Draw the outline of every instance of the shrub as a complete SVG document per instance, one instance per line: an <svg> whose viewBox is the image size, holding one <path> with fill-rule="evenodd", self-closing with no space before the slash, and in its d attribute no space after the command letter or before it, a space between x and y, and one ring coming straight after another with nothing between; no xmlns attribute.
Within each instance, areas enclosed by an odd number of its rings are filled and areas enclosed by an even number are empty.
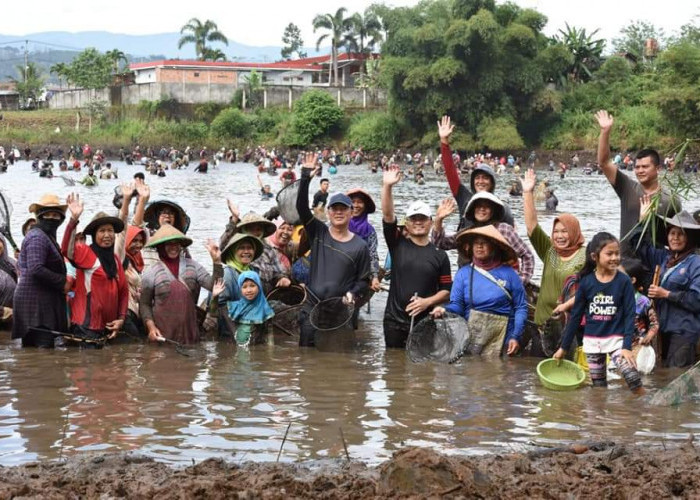
<svg viewBox="0 0 700 500"><path fill-rule="evenodd" d="M323 91L317 90L312 90L304 93L294 106L291 128L292 135L289 139L291 145L306 146L314 141L335 131L343 118L343 112L330 95Z"/></svg>
<svg viewBox="0 0 700 500"><path fill-rule="evenodd" d="M509 151L523 149L525 145L523 140L519 133L513 120L505 117L500 117L496 118L487 118L482 121L477 130L477 135L484 146L494 151Z"/></svg>
<svg viewBox="0 0 700 500"><path fill-rule="evenodd" d="M212 122L210 127L211 135L218 139L248 138L252 133L251 121L246 114L239 110L234 108L227 108L220 112Z"/></svg>
<svg viewBox="0 0 700 500"><path fill-rule="evenodd" d="M356 114L351 121L348 133L348 140L353 146L362 148L366 150L373 151L389 150L395 148L398 142L400 134L400 129L399 125L393 117L387 112L369 112Z"/></svg>

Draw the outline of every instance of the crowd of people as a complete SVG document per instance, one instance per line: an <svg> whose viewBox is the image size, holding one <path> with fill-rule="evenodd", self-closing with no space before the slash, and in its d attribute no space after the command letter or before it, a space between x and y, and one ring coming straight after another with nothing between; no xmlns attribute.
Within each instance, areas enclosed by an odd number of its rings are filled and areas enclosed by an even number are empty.
<svg viewBox="0 0 700 500"><path fill-rule="evenodd" d="M81 229L84 205L78 193L60 201L56 195L45 194L28 208L35 216L23 226L24 239L15 262L5 240L0 237L0 299L5 320L12 317L12 336L26 346L48 347L75 342L87 347L128 340L193 344L209 335L233 339L240 347L269 340L277 307L265 298L276 290L302 285L308 298L298 310L299 346L314 347L319 333L311 318L313 306L330 298L341 298L344 305L363 304L382 288L386 270L390 277L383 327L386 347L404 349L416 323L450 314L464 318L483 358L527 354L560 358L582 351L595 386L606 386L606 358L608 354L633 392L643 392L632 346L652 343L666 366L689 366L695 362L700 326L700 224L658 181L663 162L655 150L643 149L634 156L634 177L627 175L610 156L609 136L615 121L605 110L595 114L600 127L597 165L620 199L620 239L605 231L586 242L576 215L558 212L550 229L539 224L536 200L538 187L536 172L531 168L511 186L510 196L523 196L524 221L516 221L509 205L495 194L501 166L519 167L520 159L472 156L464 162L449 148L454 126L446 116L436 126L440 142L439 162L422 155L406 155L403 170L389 158L380 158L369 167L382 170L381 232L388 248L390 265L380 266L378 251L379 233L367 217L378 209L376 201L360 186L332 195L321 166L362 162L362 151L346 155L306 153L293 158L260 148L241 154L236 150L217 152L214 158L253 161L261 172L280 168L282 187L297 186L295 200L264 213L240 214L237 205L229 199L230 218L219 239L205 242L212 264L197 263L188 250L190 217L175 199L150 200L150 188L141 172L117 190L119 213L116 217L91 206L97 213ZM441 201L435 213L425 201L412 201L404 213L396 213L392 189L408 175L420 183L423 168L432 164L445 180L451 196ZM195 155L206 161L207 152L165 150L145 152L157 161L188 162ZM566 318L565 330L558 338L546 328L553 318ZM544 186L546 210L555 212L558 203L551 187ZM532 284L536 255L544 266L540 285ZM460 219L453 232L445 228L445 219L456 211ZM448 253L457 250L458 271L452 275ZM263 199L274 197L271 189L258 178ZM667 245L650 241L651 234L667 235ZM524 223L529 244L515 230L516 223ZM318 180L318 189L310 203L309 190ZM57 229L65 223L62 241L58 242ZM208 291L206 301L199 303L201 288ZM128 155L132 161L141 153L137 149ZM657 224L656 232L644 229Z"/></svg>

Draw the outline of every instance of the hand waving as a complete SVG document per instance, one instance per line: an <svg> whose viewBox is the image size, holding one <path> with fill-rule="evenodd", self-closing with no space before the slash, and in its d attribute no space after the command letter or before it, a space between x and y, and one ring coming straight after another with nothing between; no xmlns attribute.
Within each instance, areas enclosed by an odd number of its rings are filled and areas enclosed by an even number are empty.
<svg viewBox="0 0 700 500"><path fill-rule="evenodd" d="M536 175L534 169L528 169L525 174L522 180L522 187L524 192L531 193L534 191L536 183Z"/></svg>
<svg viewBox="0 0 700 500"><path fill-rule="evenodd" d="M607 131L611 129L614 123L613 116L609 114L606 110L599 110L595 115L596 120L597 120L600 127L602 131Z"/></svg>
<svg viewBox="0 0 700 500"><path fill-rule="evenodd" d="M403 175L399 166L395 164L390 166L389 166L383 175L383 184L390 187L398 183L401 179Z"/></svg>
<svg viewBox="0 0 700 500"><path fill-rule="evenodd" d="M79 194L75 193L72 193L68 195L66 202L74 220L78 220L83 212L84 208L83 202L80 198Z"/></svg>
<svg viewBox="0 0 700 500"><path fill-rule="evenodd" d="M437 123L438 127L438 131L441 141L447 143L454 129L454 125L451 124L451 120L449 116L445 115Z"/></svg>
<svg viewBox="0 0 700 500"><path fill-rule="evenodd" d="M452 198L447 198L442 200L437 210L436 215L436 219L443 220L455 211L457 207L456 201Z"/></svg>
<svg viewBox="0 0 700 500"><path fill-rule="evenodd" d="M212 239L208 239L205 244L205 245L212 259L213 263L217 264L221 264L221 251L217 243Z"/></svg>

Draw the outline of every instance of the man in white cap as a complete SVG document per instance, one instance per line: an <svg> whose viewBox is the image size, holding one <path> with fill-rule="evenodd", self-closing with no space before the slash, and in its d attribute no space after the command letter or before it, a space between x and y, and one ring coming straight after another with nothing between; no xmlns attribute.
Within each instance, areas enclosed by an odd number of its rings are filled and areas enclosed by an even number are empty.
<svg viewBox="0 0 700 500"><path fill-rule="evenodd" d="M399 230L394 211L392 188L402 177L399 167L391 167L384 173L382 196L383 231L392 261L391 284L384 317L384 335L387 348L405 348L412 321L417 322L427 315L433 307L449 300L452 281L450 263L446 252L435 247L430 241L430 233L432 226L431 209L425 202L415 201L408 207L405 220L405 237Z"/></svg>

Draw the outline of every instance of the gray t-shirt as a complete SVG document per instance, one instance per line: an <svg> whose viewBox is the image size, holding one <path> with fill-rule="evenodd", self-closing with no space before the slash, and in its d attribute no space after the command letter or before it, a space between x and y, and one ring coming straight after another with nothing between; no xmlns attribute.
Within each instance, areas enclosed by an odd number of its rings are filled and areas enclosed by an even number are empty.
<svg viewBox="0 0 700 500"><path fill-rule="evenodd" d="M621 202L620 229L621 251L623 255L629 255L631 252L629 234L637 224L639 220L640 202L640 198L645 194L639 182L631 178L621 171L618 171L616 177L613 187ZM678 211L682 210L681 201L675 196L672 203L670 194L662 188L662 194L660 204L657 213L667 217L673 217ZM665 243L665 233L663 230L663 223L659 220L660 225L657 225L657 245L662 247Z"/></svg>

